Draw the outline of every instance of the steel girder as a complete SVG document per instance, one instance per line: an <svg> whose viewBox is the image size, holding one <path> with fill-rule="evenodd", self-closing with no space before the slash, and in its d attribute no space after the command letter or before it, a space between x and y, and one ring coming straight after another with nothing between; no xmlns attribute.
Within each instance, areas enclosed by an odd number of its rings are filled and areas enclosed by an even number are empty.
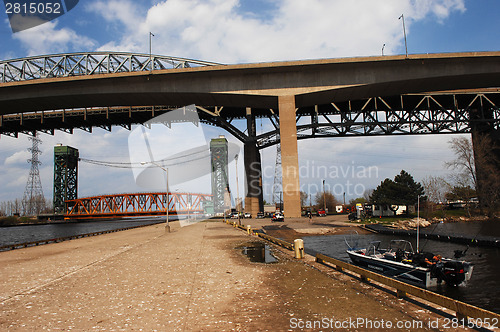
<svg viewBox="0 0 500 332"><path fill-rule="evenodd" d="M65 77L115 73L147 71L156 70L218 65L217 63L181 58L165 56L134 53L118 52L91 52L89 53L71 53L30 57L0 61L0 82L3 83L58 77Z"/></svg>
<svg viewBox="0 0 500 332"><path fill-rule="evenodd" d="M66 201L67 212L64 216L72 219L85 218L92 218L118 216L135 216L158 215L165 215L168 208L169 214L184 214L196 212L203 213L203 201L212 199L212 195L193 193L175 193L155 192L153 193L121 194L113 195L106 195L75 199Z"/></svg>
<svg viewBox="0 0 500 332"><path fill-rule="evenodd" d="M471 132L471 121L486 123L493 129L500 129L500 91L412 94L388 97L378 97L300 108L296 109L298 139L325 137L399 135L466 133ZM0 134L17 137L18 133L33 135L37 131L53 134L55 128L71 133L76 128L91 132L93 127L99 127L110 131L112 126L121 126L128 129L134 124L140 124L181 106L141 106L139 107L114 107L48 111L0 116ZM223 128L242 142L252 139L232 121L245 118L245 108L213 107L196 106L201 122ZM279 111L260 109L255 111L256 117L268 119L273 129L254 138L259 149L279 143ZM470 112L475 112L472 118ZM164 123L168 127L172 124Z"/></svg>
<svg viewBox="0 0 500 332"><path fill-rule="evenodd" d="M300 108L296 110L297 132L298 139L325 137L401 135L471 133L471 121L485 123L493 129L500 130L500 92L494 92L490 93L443 94L427 94L403 95L396 97L377 97L341 103L334 103L306 108ZM258 136L257 141L260 149L279 143L279 128ZM471 117L473 111L475 116Z"/></svg>

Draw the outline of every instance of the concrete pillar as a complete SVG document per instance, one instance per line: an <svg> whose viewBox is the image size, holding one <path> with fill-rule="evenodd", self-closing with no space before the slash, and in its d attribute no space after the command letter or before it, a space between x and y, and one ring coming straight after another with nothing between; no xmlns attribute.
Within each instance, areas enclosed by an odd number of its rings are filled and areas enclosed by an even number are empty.
<svg viewBox="0 0 500 332"><path fill-rule="evenodd" d="M301 216L300 192L298 154L295 103L295 96L280 96L278 101L279 105L280 135L281 151L282 173L283 200L284 208L284 213L286 218L295 218Z"/></svg>
<svg viewBox="0 0 500 332"><path fill-rule="evenodd" d="M260 152L257 147L256 142L256 124L255 117L252 113L251 109L247 107L247 125L249 140L244 145L244 158L246 181L245 211L251 213L254 218L258 212L263 212L263 201L262 178L261 161Z"/></svg>
<svg viewBox="0 0 500 332"><path fill-rule="evenodd" d="M478 196L481 206L486 208L490 207L487 212L491 214L496 205L495 198L497 194L498 186L498 179L496 175L500 173L500 131L495 129L495 122L493 110L480 107L482 108L474 109L469 110L472 141L474 150L475 166L478 190Z"/></svg>

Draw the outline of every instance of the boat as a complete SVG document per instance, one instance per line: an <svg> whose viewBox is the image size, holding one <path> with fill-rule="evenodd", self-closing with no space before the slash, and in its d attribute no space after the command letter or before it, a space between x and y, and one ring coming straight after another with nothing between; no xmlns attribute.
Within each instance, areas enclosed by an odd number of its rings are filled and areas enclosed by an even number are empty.
<svg viewBox="0 0 500 332"><path fill-rule="evenodd" d="M428 252L414 252L411 243L405 240L392 240L388 249L380 248L380 241L371 242L368 247L359 249L349 247L347 253L354 264L413 285L425 288L430 288L444 283L449 286L455 286L464 285L471 277L473 269L473 265L469 262L453 259L443 258Z"/></svg>

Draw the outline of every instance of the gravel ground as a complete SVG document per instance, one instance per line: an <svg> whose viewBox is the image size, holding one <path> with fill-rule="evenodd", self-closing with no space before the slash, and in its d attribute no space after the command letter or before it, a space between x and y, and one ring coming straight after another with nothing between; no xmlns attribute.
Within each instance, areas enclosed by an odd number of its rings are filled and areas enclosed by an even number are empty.
<svg viewBox="0 0 500 332"><path fill-rule="evenodd" d="M0 253L0 331L74 330L79 331L275 331L299 330L299 324L322 319L340 322L365 318L374 322L424 322L424 328L429 321L443 318L431 312L313 262L309 256L304 262L293 259L290 252L276 248L272 250L280 260L275 264L252 263L235 247L258 239L221 222L201 222L181 229L177 223L172 223L172 233L166 233L163 224L116 233ZM353 328L351 324L347 330L366 330L366 325Z"/></svg>

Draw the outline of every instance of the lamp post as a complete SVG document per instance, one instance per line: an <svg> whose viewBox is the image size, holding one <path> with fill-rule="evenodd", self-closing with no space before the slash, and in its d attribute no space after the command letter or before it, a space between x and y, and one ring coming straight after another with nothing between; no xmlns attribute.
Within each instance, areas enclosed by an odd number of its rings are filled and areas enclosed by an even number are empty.
<svg viewBox="0 0 500 332"><path fill-rule="evenodd" d="M405 42L406 58L408 58L407 42L405 26L404 14L403 14L398 18L401 19L402 19L403 26L404 38Z"/></svg>
<svg viewBox="0 0 500 332"><path fill-rule="evenodd" d="M154 68L153 68L154 66L152 62L152 38L154 35L151 31L149 34L149 52L150 58L151 70L152 72Z"/></svg>
<svg viewBox="0 0 500 332"><path fill-rule="evenodd" d="M166 224L165 228L167 232L170 232L169 217L169 189L168 178L169 180L168 173L168 168L165 168L153 161L151 161L150 163L160 168L164 171L166 172L166 191L167 199ZM146 165L147 163L148 162L141 162L141 165Z"/></svg>
<svg viewBox="0 0 500 332"><path fill-rule="evenodd" d="M420 221L419 217L420 201L420 197L424 195L418 195L417 200L417 237L416 248L417 254L419 251L419 227Z"/></svg>
<svg viewBox="0 0 500 332"><path fill-rule="evenodd" d="M240 206L238 206L239 200L240 200L239 195L239 189L238 172L238 166L237 168L238 160L238 154L236 154L235 157L236 176L236 178L237 194L236 209L238 213L238 224L241 225L240 215L241 211L240 210Z"/></svg>
<svg viewBox="0 0 500 332"><path fill-rule="evenodd" d="M324 208L325 214L326 212L326 205L325 190L325 180L323 180L323 194Z"/></svg>

